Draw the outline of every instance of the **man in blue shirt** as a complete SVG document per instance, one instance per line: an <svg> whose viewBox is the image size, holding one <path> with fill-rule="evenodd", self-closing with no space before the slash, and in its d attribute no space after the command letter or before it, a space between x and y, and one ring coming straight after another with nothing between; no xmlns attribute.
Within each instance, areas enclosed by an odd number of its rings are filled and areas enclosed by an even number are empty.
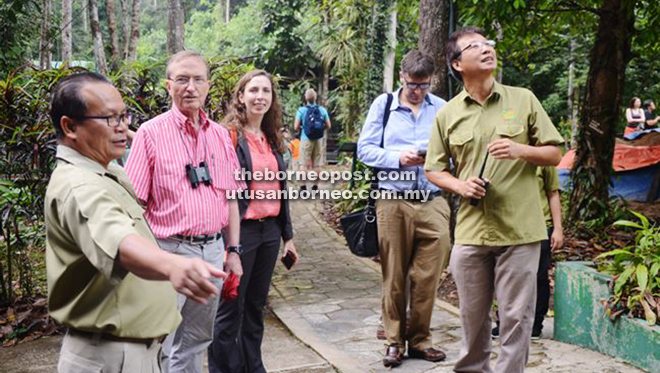
<svg viewBox="0 0 660 373"><path fill-rule="evenodd" d="M399 199L379 199L376 204L380 255L383 280L382 316L388 347L383 362L386 367L393 367L401 364L407 341L409 357L437 361L445 360L445 353L433 347L430 330L430 321L439 278L446 265L450 248L448 224L450 212L447 202L439 194L441 190L426 179L423 168L430 130L436 113L445 101L429 92L431 79L435 69L432 58L417 50L411 50L401 62L400 82L403 86L393 93L388 120L384 128L383 119L389 96L384 94L375 99L371 106L358 141L358 158L367 165L388 173L389 179L379 181L379 188L395 192ZM410 281L410 320L406 323L406 279ZM411 190L423 191L430 199L409 199ZM415 175L414 180L405 180L392 176L410 173Z"/></svg>
<svg viewBox="0 0 660 373"><path fill-rule="evenodd" d="M318 174L320 167L325 166L325 157L326 149L325 145L324 132L330 130L331 124L327 109L316 104L317 95L314 89L310 88L305 91L306 106L300 107L297 112L294 124L294 131L297 132L302 126L300 151L302 167L305 171L313 170ZM310 110L318 110L319 119L325 124L324 129L321 133L321 137L313 138L308 137L309 127L312 126L309 114ZM314 178L312 189L314 190L318 189L318 178ZM306 189L306 185L303 183L302 189Z"/></svg>

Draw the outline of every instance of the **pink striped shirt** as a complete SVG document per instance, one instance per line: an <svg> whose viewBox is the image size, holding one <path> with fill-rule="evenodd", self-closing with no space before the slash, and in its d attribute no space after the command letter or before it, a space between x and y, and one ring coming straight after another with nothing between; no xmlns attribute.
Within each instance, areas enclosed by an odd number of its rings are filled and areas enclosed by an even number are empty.
<svg viewBox="0 0 660 373"><path fill-rule="evenodd" d="M228 204L225 191L245 189L245 182L236 179L236 170L241 169L228 132L225 128L207 118L206 114L200 110L200 129L196 134L189 120L175 106L170 110L141 125L134 138L125 170L133 185L138 197L146 206L145 217L157 238L164 238L179 234L189 236L217 233L228 224ZM207 163L213 184L209 186L200 183L194 190L186 174L186 165L191 164L197 167L203 160Z"/></svg>

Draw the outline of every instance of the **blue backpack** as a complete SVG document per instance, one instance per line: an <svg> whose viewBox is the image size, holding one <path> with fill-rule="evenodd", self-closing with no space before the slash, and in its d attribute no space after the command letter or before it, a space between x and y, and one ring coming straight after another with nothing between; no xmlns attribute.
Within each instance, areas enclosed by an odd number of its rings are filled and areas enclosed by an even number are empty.
<svg viewBox="0 0 660 373"><path fill-rule="evenodd" d="M322 138L324 134L325 126L325 121L319 106L317 105L309 105L303 120L303 129L305 133L310 140L314 140Z"/></svg>

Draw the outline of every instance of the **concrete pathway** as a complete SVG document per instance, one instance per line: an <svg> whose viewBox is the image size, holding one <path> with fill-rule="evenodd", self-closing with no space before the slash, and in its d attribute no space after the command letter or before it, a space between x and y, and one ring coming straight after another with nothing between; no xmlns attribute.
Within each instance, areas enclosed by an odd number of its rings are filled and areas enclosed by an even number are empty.
<svg viewBox="0 0 660 373"><path fill-rule="evenodd" d="M381 289L379 265L367 259L362 259L350 254L342 237L336 234L321 218L320 203L300 200L291 203L296 245L302 260L292 271L287 271L282 265L277 265L270 298L270 304L274 313L295 336L315 350L342 373L389 372L381 363L386 348L383 342L376 339L376 330L379 322ZM588 350L547 339L533 341L527 372L532 373L548 372L557 373L631 373L644 372L621 361ZM460 321L453 306L437 301L432 318L432 332L435 346L447 352L447 361L435 364L421 360L406 359L401 367L393 369L402 373L426 372L431 373L452 372L452 367L458 356L461 340ZM544 333L547 337L552 335L553 319L547 319ZM493 360L497 358L499 348L494 340Z"/></svg>

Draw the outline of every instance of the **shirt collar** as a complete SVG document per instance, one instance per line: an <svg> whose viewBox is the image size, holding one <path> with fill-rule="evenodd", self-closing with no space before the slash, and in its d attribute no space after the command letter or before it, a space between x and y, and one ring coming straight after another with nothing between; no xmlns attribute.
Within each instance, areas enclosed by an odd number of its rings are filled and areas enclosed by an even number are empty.
<svg viewBox="0 0 660 373"><path fill-rule="evenodd" d="M394 111L398 109L400 106L400 102L399 97L403 89L403 87L399 87L394 93L393 91L393 99L391 109L390 111ZM424 98L424 104L421 106L423 107L427 105L434 105L433 102L430 97L430 93L427 93Z"/></svg>
<svg viewBox="0 0 660 373"><path fill-rule="evenodd" d="M183 129L189 128L192 129L192 124L188 118L188 117L183 114L176 106L177 105L172 105L171 111L175 121L178 126ZM210 124L208 117L200 107L199 112L200 128L207 129Z"/></svg>
<svg viewBox="0 0 660 373"><path fill-rule="evenodd" d="M77 167L93 172L102 176L107 175L115 179L117 178L117 168L121 168L120 167L111 163L109 164L107 169L97 162L90 158L83 155L76 150L65 145L59 144L58 143L56 153L56 158L64 161Z"/></svg>
<svg viewBox="0 0 660 373"><path fill-rule="evenodd" d="M485 101L486 103L492 99L498 99L502 96L503 90L502 85L495 80L493 80L493 86L490 94ZM473 103L478 103L467 91L464 86L463 89L457 97L461 100Z"/></svg>

